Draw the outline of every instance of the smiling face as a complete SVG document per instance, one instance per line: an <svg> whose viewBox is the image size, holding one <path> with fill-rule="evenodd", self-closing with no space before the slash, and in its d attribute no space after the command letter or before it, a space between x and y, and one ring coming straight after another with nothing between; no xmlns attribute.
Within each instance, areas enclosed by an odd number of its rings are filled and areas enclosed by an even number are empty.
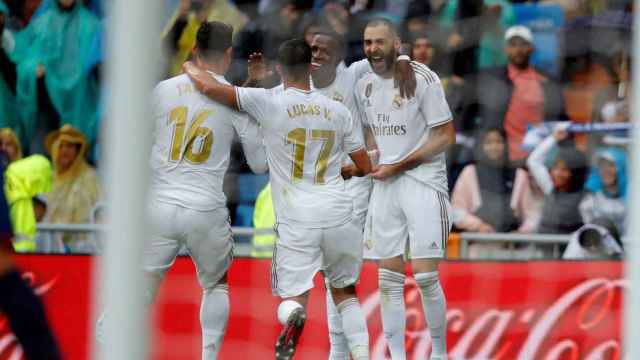
<svg viewBox="0 0 640 360"><path fill-rule="evenodd" d="M393 65L397 56L396 55L400 45L399 39L392 29L383 24L374 24L366 27L364 33L364 51L373 71L378 75L384 77L391 77L393 69Z"/></svg>
<svg viewBox="0 0 640 360"><path fill-rule="evenodd" d="M318 34L313 37L311 44L312 58L311 66L312 64L312 77L320 76L322 77L334 73L339 62L338 49L338 44L334 39L327 35L322 34Z"/></svg>

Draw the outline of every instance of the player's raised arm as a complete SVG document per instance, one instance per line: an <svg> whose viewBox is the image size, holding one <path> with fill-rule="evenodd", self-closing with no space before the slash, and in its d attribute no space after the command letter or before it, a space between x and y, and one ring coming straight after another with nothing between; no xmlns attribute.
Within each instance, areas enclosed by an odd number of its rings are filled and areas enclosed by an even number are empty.
<svg viewBox="0 0 640 360"><path fill-rule="evenodd" d="M219 82L206 71L197 65L189 61L188 61L183 64L183 70L190 78L197 89L211 99L215 101L223 104L235 110L239 110L236 98L236 92L234 86L224 84Z"/></svg>

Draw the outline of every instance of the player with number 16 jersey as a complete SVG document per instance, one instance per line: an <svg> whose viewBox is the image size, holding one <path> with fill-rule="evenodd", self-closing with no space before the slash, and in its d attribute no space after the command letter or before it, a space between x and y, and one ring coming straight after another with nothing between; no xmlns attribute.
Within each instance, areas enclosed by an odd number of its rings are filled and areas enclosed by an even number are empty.
<svg viewBox="0 0 640 360"><path fill-rule="evenodd" d="M278 70L283 77L284 91L233 87L218 82L190 64L185 64L185 70L199 88L211 98L248 113L261 124L266 145L279 240L276 245L272 262L272 287L274 294L283 299L278 310L278 316L284 327L276 345L276 359L286 360L292 357L306 318L305 310L309 291L313 286L313 278L321 268L328 281L337 307L344 323L349 325L345 331L353 359L368 359L368 337L365 319L355 294L355 286L360 274L362 259L362 245L359 226L353 221L353 201L346 191L342 173L342 161L345 153L350 155L355 164L353 175L364 176L371 170L371 164L365 148L361 131L355 126L349 110L341 104L311 90L310 83L311 48L302 38L284 42L278 52Z"/></svg>

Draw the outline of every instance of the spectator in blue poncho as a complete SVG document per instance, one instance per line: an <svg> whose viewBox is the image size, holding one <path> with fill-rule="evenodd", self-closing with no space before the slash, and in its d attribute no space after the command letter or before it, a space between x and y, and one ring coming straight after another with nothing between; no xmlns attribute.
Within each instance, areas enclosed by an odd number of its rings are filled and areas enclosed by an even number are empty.
<svg viewBox="0 0 640 360"><path fill-rule="evenodd" d="M612 220L623 235L626 229L626 225L627 203L626 199L627 191L626 154L623 150L616 148L608 148L600 151L596 154L597 166L593 168L585 185L585 188L588 192L579 207L582 218L585 223L590 222L597 218L606 218Z"/></svg>
<svg viewBox="0 0 640 360"><path fill-rule="evenodd" d="M69 123L83 132L92 143L95 138L96 116L99 89L95 78L86 66L87 60L91 54L91 47L100 26L99 20L79 2L75 0L57 0L55 4L34 20L22 31L16 35L16 49L13 56L17 64L17 104L19 108L20 136L25 140L30 152L44 152L43 139L45 134L60 127L61 123Z"/></svg>
<svg viewBox="0 0 640 360"><path fill-rule="evenodd" d="M16 65L10 60L9 56L13 51L15 45L15 41L12 32L6 28L9 12L7 5L0 0L0 128L15 126L15 115L16 111L15 106L16 76Z"/></svg>

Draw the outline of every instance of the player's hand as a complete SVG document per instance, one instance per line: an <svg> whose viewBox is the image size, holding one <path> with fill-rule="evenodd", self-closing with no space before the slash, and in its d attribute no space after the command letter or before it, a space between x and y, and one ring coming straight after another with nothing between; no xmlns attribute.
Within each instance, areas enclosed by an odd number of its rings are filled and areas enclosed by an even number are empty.
<svg viewBox="0 0 640 360"><path fill-rule="evenodd" d="M346 165L342 166L341 170L341 174L344 180L348 180L354 176L355 166L351 164L352 165Z"/></svg>
<svg viewBox="0 0 640 360"><path fill-rule="evenodd" d="M263 80L268 77L273 75L273 71L267 69L262 53L257 52L250 55L248 61L248 81L258 82Z"/></svg>
<svg viewBox="0 0 640 360"><path fill-rule="evenodd" d="M414 71L410 61L405 60L401 60L396 63L394 78L394 87L399 88L401 98L411 99L415 94L416 84L416 79Z"/></svg>
<svg viewBox="0 0 640 360"><path fill-rule="evenodd" d="M569 122L565 122L567 123L563 123L556 126L553 132L553 135L557 142L559 142L568 138L569 134L568 132L568 128L570 124Z"/></svg>
<svg viewBox="0 0 640 360"><path fill-rule="evenodd" d="M374 168L370 175L373 178L377 180L385 180L398 174L397 168L393 165L390 165L384 164L379 166L374 167Z"/></svg>
<svg viewBox="0 0 640 360"><path fill-rule="evenodd" d="M207 93L208 89L215 87L217 81L210 75L204 70L199 67L190 61L186 61L182 66L184 73L188 75L191 80L196 88L198 90L203 93Z"/></svg>

